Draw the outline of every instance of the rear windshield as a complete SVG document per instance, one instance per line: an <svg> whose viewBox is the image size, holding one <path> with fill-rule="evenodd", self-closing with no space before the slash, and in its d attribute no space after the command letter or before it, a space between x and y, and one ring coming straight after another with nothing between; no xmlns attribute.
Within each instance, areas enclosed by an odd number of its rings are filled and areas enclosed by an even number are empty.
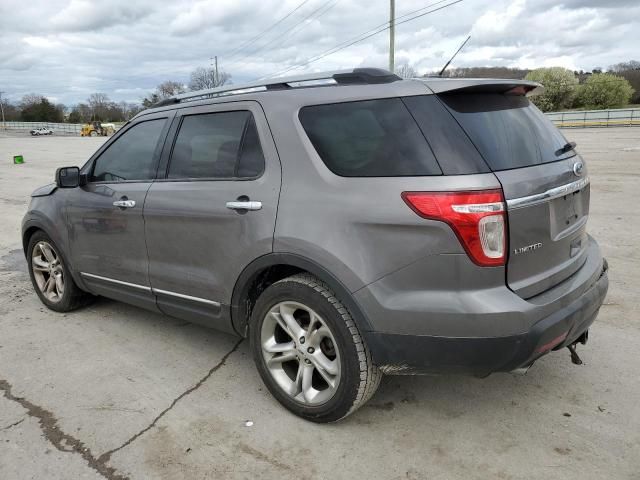
<svg viewBox="0 0 640 480"><path fill-rule="evenodd" d="M496 94L473 94L455 93L438 96L466 132L492 170L497 171L537 165L565 159L575 155L573 150L556 156L557 151L568 142L557 128L525 97Z"/></svg>
<svg viewBox="0 0 640 480"><path fill-rule="evenodd" d="M398 98L391 98L334 104L310 106L301 109L299 119L310 140L318 154L330 170L338 175L348 177L409 176L441 175L442 172L428 143L404 103Z"/></svg>

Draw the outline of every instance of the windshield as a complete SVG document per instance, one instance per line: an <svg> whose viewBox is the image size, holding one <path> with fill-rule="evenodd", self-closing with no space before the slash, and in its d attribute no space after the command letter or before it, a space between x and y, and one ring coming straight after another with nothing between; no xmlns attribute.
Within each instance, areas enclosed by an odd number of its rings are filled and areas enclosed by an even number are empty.
<svg viewBox="0 0 640 480"><path fill-rule="evenodd" d="M558 154L559 150L567 144L567 140L560 132L526 97L487 93L477 94L453 93L438 96L464 129L493 171L497 171L532 166L561 160L574 156L575 152L571 150Z"/></svg>

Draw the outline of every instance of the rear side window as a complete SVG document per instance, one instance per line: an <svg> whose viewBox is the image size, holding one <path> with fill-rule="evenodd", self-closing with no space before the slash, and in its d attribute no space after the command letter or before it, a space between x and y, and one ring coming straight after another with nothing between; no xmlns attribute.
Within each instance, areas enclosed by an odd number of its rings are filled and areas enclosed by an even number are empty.
<svg viewBox="0 0 640 480"><path fill-rule="evenodd" d="M422 176L443 174L427 142L410 113L400 99L393 98L324 105L310 106L302 108L299 115L300 121L316 151L328 168L337 175L348 177Z"/></svg>
<svg viewBox="0 0 640 480"><path fill-rule="evenodd" d="M471 94L458 93L439 96L445 105L464 129L493 171L497 171L537 165L565 159L576 154L572 151L559 155L555 153L568 142L557 128L525 97L497 94Z"/></svg>
<svg viewBox="0 0 640 480"><path fill-rule="evenodd" d="M99 182L107 181L111 182L141 180L147 180L155 178L156 171L155 154L159 139L166 119L157 119L139 123L131 127L118 138L98 157L94 165L90 181Z"/></svg>
<svg viewBox="0 0 640 480"><path fill-rule="evenodd" d="M264 169L264 158L253 117L249 111L235 111L184 116L173 150L169 167L168 178L177 179L220 178L243 178L260 176Z"/></svg>
<svg viewBox="0 0 640 480"><path fill-rule="evenodd" d="M409 109L429 143L444 174L448 175L485 173L490 171L482 157L453 117L439 99L434 95L423 95L421 96L403 97L403 101Z"/></svg>

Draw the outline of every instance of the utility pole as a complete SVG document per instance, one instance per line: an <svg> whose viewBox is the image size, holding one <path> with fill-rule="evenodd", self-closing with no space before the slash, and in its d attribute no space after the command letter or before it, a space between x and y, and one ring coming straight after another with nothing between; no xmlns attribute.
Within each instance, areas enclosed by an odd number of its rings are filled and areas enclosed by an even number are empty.
<svg viewBox="0 0 640 480"><path fill-rule="evenodd" d="M395 58L394 60L395 52L395 0L390 0L390 9L389 32L389 71L393 73L395 69Z"/></svg>
<svg viewBox="0 0 640 480"><path fill-rule="evenodd" d="M2 120L2 128L5 129L6 129L4 113L2 97L3 91L0 91L0 109Z"/></svg>
<svg viewBox="0 0 640 480"><path fill-rule="evenodd" d="M217 55L212 58L209 59L214 61L214 80L216 88L218 86L219 86L218 64L218 59Z"/></svg>

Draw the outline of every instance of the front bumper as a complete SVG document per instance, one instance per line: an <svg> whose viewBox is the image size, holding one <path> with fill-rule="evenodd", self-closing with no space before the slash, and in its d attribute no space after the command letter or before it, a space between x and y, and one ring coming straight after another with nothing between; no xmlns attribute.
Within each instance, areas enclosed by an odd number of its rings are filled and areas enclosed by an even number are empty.
<svg viewBox="0 0 640 480"><path fill-rule="evenodd" d="M574 342L586 331L596 318L608 290L608 264L603 258L599 273L592 284L577 298L534 323L529 330L524 333L512 335L488 337L456 337L367 332L365 336L374 358L375 363L387 374L461 373L482 376L495 372L504 372L530 366L536 359L552 350L557 350Z"/></svg>

